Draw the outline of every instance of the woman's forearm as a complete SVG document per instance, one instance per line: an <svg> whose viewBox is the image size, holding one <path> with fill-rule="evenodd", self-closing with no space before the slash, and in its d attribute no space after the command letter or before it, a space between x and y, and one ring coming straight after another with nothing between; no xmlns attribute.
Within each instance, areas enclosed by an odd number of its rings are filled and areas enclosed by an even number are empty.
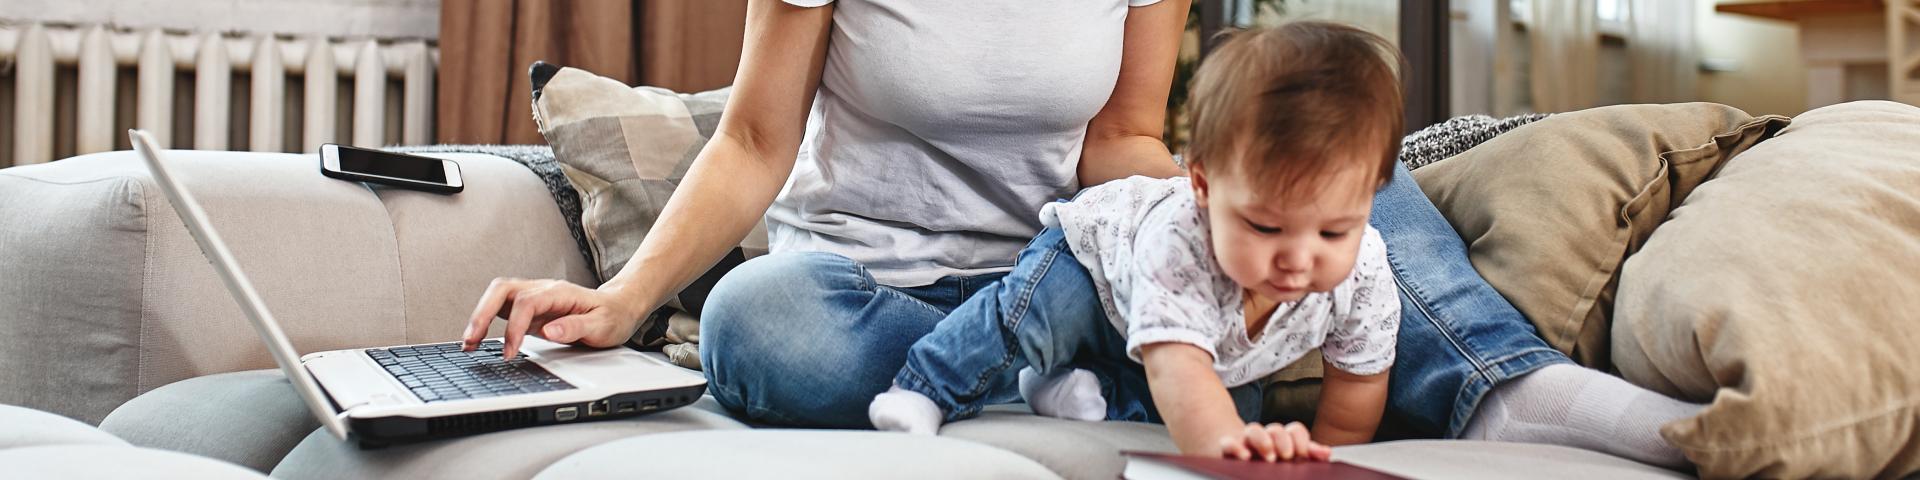
<svg viewBox="0 0 1920 480"><path fill-rule="evenodd" d="M715 137L695 161L636 252L616 276L602 285L601 290L611 291L637 308L631 311L650 312L697 278L739 243L762 218L790 172L792 162L763 161L755 158L779 153L754 153L739 139L722 135Z"/></svg>
<svg viewBox="0 0 1920 480"><path fill-rule="evenodd" d="M1185 174L1172 161L1170 151L1161 139L1165 128L1165 115L1174 71L1190 5L1190 0L1169 0L1127 9L1120 72L1107 104L1089 123L1078 171L1081 189L1135 175L1166 178Z"/></svg>
<svg viewBox="0 0 1920 480"><path fill-rule="evenodd" d="M1083 159L1078 169L1081 187L1089 187L1110 181L1136 175L1163 178L1185 175L1184 171L1172 161L1170 152L1162 141L1155 136L1125 134L1106 134L1090 131L1088 140L1083 149Z"/></svg>
<svg viewBox="0 0 1920 480"><path fill-rule="evenodd" d="M631 312L651 312L707 270L739 242L763 216L793 169L823 66L833 7L802 7L775 0L750 0L741 57L732 91L714 136L699 154L646 237L627 264L601 287L629 305Z"/></svg>

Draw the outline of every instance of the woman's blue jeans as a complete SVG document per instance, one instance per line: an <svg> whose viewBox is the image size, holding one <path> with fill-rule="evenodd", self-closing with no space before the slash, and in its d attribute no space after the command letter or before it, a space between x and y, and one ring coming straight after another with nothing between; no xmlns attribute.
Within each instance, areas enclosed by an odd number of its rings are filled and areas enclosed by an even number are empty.
<svg viewBox="0 0 1920 480"><path fill-rule="evenodd" d="M907 350L976 292L989 289L1002 275L946 278L925 287L897 288L877 284L861 265L844 257L825 253L779 253L751 260L721 279L703 310L701 355L711 392L723 406L757 421L794 426L867 427L866 407L873 396L886 390L907 360ZM1571 362L1538 337L1533 325L1479 276L1468 260L1464 243L1401 166L1376 198L1371 223L1384 237L1403 303L1396 363L1391 374L1388 414L1417 435L1455 437L1492 386L1550 364ZM982 379L981 404L1016 401L1015 369L1008 368Z"/></svg>

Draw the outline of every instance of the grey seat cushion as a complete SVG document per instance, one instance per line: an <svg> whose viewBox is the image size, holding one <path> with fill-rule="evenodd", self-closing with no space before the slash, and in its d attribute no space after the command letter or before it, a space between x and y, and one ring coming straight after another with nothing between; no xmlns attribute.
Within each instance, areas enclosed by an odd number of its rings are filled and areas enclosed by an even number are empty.
<svg viewBox="0 0 1920 480"><path fill-rule="evenodd" d="M1067 479L1117 479L1126 466L1120 452L1127 451L1178 452L1163 425L1129 422L1087 422L1035 416L1022 405L1002 405L991 407L979 417L942 426L939 436L968 440L1004 449L1027 457Z"/></svg>
<svg viewBox="0 0 1920 480"><path fill-rule="evenodd" d="M1342 447L1334 449L1334 459L1406 477L1437 480L1452 479L1469 479L1478 480L1554 478L1568 480L1613 480L1693 478L1683 474L1588 450L1548 445L1454 440L1408 440Z"/></svg>
<svg viewBox="0 0 1920 480"><path fill-rule="evenodd" d="M0 405L0 439L0 449L56 445L93 445L126 446L127 442L79 421L51 413L9 405Z"/></svg>
<svg viewBox="0 0 1920 480"><path fill-rule="evenodd" d="M0 464L5 466L4 475L9 478L117 479L134 478L187 478L212 480L243 479L250 480L267 478L260 474L230 463L182 453L118 445L54 445L0 450Z"/></svg>
<svg viewBox="0 0 1920 480"><path fill-rule="evenodd" d="M559 460L535 477L541 479L634 478L636 464L643 464L646 476L662 478L758 478L813 479L915 478L919 479L976 478L1007 479L1049 479L1060 478L1047 468L1016 454L976 443L947 438L867 431L762 429L758 430L707 431L641 436L593 447Z"/></svg>
<svg viewBox="0 0 1920 480"><path fill-rule="evenodd" d="M185 452L234 463L267 473L310 432L319 427L319 423L294 393L292 387L278 370L254 370L197 377L167 385L135 398L116 409L102 421L100 429L138 446Z"/></svg>
<svg viewBox="0 0 1920 480"><path fill-rule="evenodd" d="M628 419L587 422L503 431L453 439L369 450L338 440L323 430L314 430L272 470L272 477L289 479L380 478L529 478L559 459L586 449L631 437L652 437L662 433L695 430L746 430L746 425L697 405ZM635 474L632 462L610 468L611 473L629 477ZM701 444L692 448L726 450L721 444Z"/></svg>

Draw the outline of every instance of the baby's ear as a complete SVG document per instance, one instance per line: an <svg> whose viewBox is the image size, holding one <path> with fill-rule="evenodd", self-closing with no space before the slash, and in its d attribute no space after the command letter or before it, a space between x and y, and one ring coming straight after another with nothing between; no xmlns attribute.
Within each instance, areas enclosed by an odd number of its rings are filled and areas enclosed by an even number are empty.
<svg viewBox="0 0 1920 480"><path fill-rule="evenodd" d="M1203 210L1207 208L1208 184L1205 175L1205 169L1203 165L1190 163L1188 166L1188 175L1195 198L1196 206Z"/></svg>

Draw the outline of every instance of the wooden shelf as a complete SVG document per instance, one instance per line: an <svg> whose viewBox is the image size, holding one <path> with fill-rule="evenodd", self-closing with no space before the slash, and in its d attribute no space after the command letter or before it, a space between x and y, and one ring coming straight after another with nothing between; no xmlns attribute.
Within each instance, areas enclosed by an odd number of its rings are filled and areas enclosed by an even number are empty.
<svg viewBox="0 0 1920 480"><path fill-rule="evenodd" d="M1809 17L1835 15L1868 14L1878 14L1885 11L1885 3L1881 0L1776 0L1772 1L1721 3L1715 6L1716 11L1788 21L1798 21Z"/></svg>

